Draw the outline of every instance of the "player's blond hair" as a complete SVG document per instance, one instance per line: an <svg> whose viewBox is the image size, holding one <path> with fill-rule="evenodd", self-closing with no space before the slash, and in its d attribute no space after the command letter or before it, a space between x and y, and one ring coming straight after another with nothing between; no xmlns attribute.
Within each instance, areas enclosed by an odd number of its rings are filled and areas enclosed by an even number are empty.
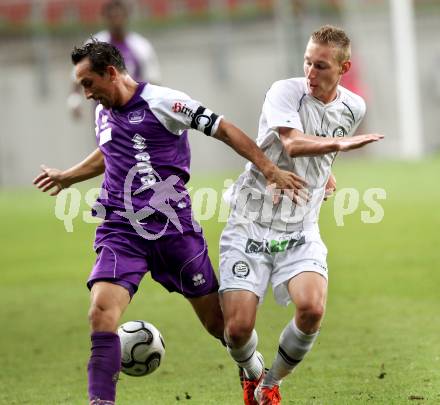
<svg viewBox="0 0 440 405"><path fill-rule="evenodd" d="M349 60L351 55L351 42L346 33L341 29L337 27L330 25L324 25L316 31L312 33L311 38L314 42L339 48L340 52L339 53L338 61L341 62Z"/></svg>

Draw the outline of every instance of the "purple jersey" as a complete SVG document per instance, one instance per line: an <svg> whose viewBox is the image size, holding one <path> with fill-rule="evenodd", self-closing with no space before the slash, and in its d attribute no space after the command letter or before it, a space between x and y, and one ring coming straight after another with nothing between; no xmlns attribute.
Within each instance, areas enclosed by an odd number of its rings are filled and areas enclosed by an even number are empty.
<svg viewBox="0 0 440 405"><path fill-rule="evenodd" d="M105 158L105 170L102 193L97 202L104 206L107 219L135 222L144 229L157 235L184 232L192 228L191 201L184 185L189 181L190 152L186 129L193 128L210 135L216 132L221 118L182 92L150 84L140 83L133 97L123 107L106 109L101 104L96 107L96 133L98 145Z"/></svg>

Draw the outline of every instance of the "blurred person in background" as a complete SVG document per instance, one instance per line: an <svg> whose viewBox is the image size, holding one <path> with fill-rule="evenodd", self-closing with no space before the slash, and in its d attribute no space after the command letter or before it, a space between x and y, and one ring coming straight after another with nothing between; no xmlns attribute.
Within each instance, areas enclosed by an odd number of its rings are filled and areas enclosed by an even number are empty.
<svg viewBox="0 0 440 405"><path fill-rule="evenodd" d="M128 74L121 53L111 44L93 41L73 50L72 57L77 81L83 89L86 97L100 102L96 108L96 135L98 147L83 161L65 171L43 166L42 172L33 182L43 191L55 190L50 194L56 195L64 188L104 173L102 191L95 208L105 220L97 229L95 243L97 258L87 284L91 292L91 303L89 313L92 347L88 370L90 404L95 405L115 404L116 384L121 364L121 350L119 337L116 332L120 318L131 300L145 274L151 272L152 277L170 292L178 292L190 302L201 322L210 334L223 342L223 319L218 297L218 283L208 255L207 245L201 230L194 221L190 199L185 185L189 179L190 154L187 130L192 128L228 144L234 151L253 162L270 184L293 191L303 188L304 182L293 173L281 170L265 156L255 143L238 128L182 92L144 82L137 82Z"/></svg>
<svg viewBox="0 0 440 405"><path fill-rule="evenodd" d="M301 204L283 195L280 203L274 208L265 190L264 180L250 163L232 188L231 213L220 240L220 294L225 326L225 339L230 355L240 368L244 403L248 405L277 405L281 403L279 387L283 379L293 371L311 349L317 338L325 309L327 293L327 249L321 238L318 224L319 210L329 188L334 188L330 170L337 153L357 149L383 138L380 134L353 135L363 118L366 110L364 99L339 85L342 76L350 70L350 40L343 30L330 26L323 26L310 37L304 55L304 77L276 81L266 94L260 119L257 143L269 158L283 170L294 171L306 180L311 197ZM276 355L271 367L266 374L262 355L257 351L258 337L254 328L258 306L264 298L270 282L278 305L288 305L291 301L295 306L295 313L281 332Z"/></svg>
<svg viewBox="0 0 440 405"><path fill-rule="evenodd" d="M128 30L129 16L129 6L122 0L111 0L103 5L102 12L103 19L107 29L94 34L92 37L98 41L110 43L116 47L121 53L125 61L127 70L131 77L136 81L148 82L154 84L160 84L161 80L161 74L160 67L157 55L152 45L146 38L139 34ZM81 118L82 114L82 102L81 89L75 81L72 92L67 99L68 106L74 118ZM86 43L92 41L89 38Z"/></svg>

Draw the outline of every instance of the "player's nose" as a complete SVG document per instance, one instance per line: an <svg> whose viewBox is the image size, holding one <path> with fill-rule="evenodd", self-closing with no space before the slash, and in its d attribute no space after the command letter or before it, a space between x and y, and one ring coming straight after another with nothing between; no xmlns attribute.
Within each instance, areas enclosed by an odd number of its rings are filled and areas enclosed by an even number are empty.
<svg viewBox="0 0 440 405"><path fill-rule="evenodd" d="M312 67L309 67L306 73L306 76L308 79L313 78L316 76L316 69Z"/></svg>

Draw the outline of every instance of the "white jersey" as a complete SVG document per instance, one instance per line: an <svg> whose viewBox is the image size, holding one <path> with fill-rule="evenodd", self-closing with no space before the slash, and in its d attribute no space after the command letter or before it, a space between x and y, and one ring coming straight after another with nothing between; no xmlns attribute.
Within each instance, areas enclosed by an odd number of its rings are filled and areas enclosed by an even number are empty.
<svg viewBox="0 0 440 405"><path fill-rule="evenodd" d="M320 207L324 197L326 184L330 175L332 164L336 156L336 152L314 157L289 157L279 137L279 127L295 128L306 134L325 137L341 137L353 135L364 116L366 108L365 103L361 97L338 85L336 99L326 105L309 94L305 77L276 81L266 95L261 114L257 142L267 157L281 169L292 171L307 181L311 197L308 203L300 205L293 202L286 196L282 197L281 203L274 205L270 193L266 190L267 182L261 172L251 163L247 164L245 172L239 177L234 186L231 199L232 215L263 224L271 229L289 232L312 229L317 226Z"/></svg>

